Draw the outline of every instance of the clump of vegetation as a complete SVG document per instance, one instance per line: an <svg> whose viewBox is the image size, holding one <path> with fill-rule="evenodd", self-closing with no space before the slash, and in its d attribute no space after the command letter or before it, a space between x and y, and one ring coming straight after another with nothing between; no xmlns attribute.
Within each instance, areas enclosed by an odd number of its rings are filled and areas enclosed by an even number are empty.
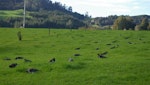
<svg viewBox="0 0 150 85"><path fill-rule="evenodd" d="M135 24L133 21L134 20L130 17L121 16L117 18L114 23L113 28L114 29L121 30L125 30L123 29L130 30L128 29L134 30Z"/></svg>
<svg viewBox="0 0 150 85"><path fill-rule="evenodd" d="M138 28L137 26L136 30L149 30L150 23L149 22L147 18L143 18L141 23L138 25L137 24Z"/></svg>

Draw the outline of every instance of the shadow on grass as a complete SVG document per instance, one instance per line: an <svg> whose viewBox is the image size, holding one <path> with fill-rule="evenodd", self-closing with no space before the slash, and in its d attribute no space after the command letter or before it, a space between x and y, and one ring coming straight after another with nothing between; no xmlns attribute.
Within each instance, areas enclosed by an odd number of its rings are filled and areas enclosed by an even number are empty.
<svg viewBox="0 0 150 85"><path fill-rule="evenodd" d="M27 68L22 68L18 69L15 71L23 73L27 73L26 70L27 72Z"/></svg>
<svg viewBox="0 0 150 85"><path fill-rule="evenodd" d="M4 47L0 47L0 53L7 53L15 49L17 49L17 47L13 47L12 45L12 47L6 46Z"/></svg>
<svg viewBox="0 0 150 85"><path fill-rule="evenodd" d="M78 70L82 69L86 67L86 64L81 62L77 63L75 63L65 64L64 67L65 69L72 70Z"/></svg>

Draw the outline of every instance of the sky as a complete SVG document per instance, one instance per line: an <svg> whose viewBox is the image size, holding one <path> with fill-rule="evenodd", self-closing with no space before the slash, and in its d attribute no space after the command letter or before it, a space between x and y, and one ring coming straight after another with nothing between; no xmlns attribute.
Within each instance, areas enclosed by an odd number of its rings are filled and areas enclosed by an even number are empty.
<svg viewBox="0 0 150 85"><path fill-rule="evenodd" d="M128 15L132 16L137 15L144 15L142 14L150 15L150 0L51 0L54 1L61 2L62 4L66 4L68 6L72 6L73 10L73 12L77 12L81 14L85 14L86 12L93 17L106 17L110 15Z"/></svg>

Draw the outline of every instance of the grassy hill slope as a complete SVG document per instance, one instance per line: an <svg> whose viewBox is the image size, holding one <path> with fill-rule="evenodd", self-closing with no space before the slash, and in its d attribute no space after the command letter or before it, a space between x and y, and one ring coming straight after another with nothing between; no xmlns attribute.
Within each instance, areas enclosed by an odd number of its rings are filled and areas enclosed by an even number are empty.
<svg viewBox="0 0 150 85"><path fill-rule="evenodd" d="M11 17L16 18L14 17L19 18L23 18L23 10L21 9L19 10L0 10L0 18L6 18ZM27 18L31 18L32 16L29 15L30 12L27 12L26 16Z"/></svg>
<svg viewBox="0 0 150 85"><path fill-rule="evenodd" d="M0 17L22 17L23 15L23 10L0 10Z"/></svg>
<svg viewBox="0 0 150 85"><path fill-rule="evenodd" d="M50 36L48 29L0 29L0 63L1 61L0 70L0 76L1 85L149 85L150 81L150 67L149 69L150 63L150 47L149 43L150 43L149 31L108 31L80 30L56 30L52 29L50 32ZM26 73L27 68L35 68L40 71L33 73ZM17 31L21 31L23 36L23 40L18 42L17 35ZM107 58L98 58L97 53L109 52L105 56ZM25 63L23 59L17 60L14 59L18 56L22 56L23 58L31 60L33 62L26 62ZM9 64L16 63L19 65L15 68L9 68ZM52 58L56 58L56 62L52 63L48 62ZM74 62L68 62L68 58L73 58ZM80 54L80 56L74 56L74 54ZM3 60L9 58L12 60Z"/></svg>

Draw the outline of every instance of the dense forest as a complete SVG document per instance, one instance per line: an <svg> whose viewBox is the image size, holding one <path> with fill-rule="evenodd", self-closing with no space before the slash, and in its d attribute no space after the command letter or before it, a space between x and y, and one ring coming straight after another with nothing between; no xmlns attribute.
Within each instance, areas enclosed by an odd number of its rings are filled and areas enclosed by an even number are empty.
<svg viewBox="0 0 150 85"><path fill-rule="evenodd" d="M64 4L62 4L59 2L54 2L50 0L26 0L26 23L25 27L34 28L72 28L76 29L79 28L106 29L129 29L149 29L150 27L149 23L150 21L150 16L148 15L129 16L128 15L124 16L111 15L107 17L100 17L92 18L87 14L80 14L76 12L73 12L73 8ZM23 22L23 16L24 0L0 0L0 27L21 27ZM11 15L11 12L9 12L8 16L5 15L8 15L4 12L7 10L16 11L16 16ZM145 27L147 26L147 28L143 28L143 26L141 25L143 21L144 18L147 24L148 23Z"/></svg>

